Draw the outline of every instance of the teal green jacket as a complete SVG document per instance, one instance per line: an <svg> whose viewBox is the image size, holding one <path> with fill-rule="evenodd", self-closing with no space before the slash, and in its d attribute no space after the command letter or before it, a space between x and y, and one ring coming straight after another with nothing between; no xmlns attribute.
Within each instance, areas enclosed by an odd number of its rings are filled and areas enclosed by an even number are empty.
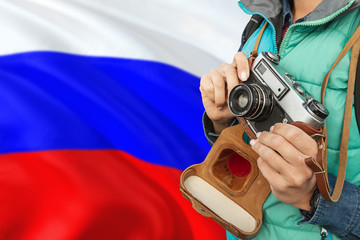
<svg viewBox="0 0 360 240"><path fill-rule="evenodd" d="M305 22L292 24L282 40L282 8L280 0L244 0L239 2L240 7L248 14L260 14L269 24L265 31L259 46L259 52L270 51L280 54L282 67L292 74L297 81L301 83L305 90L316 99L320 101L320 94L322 81L347 41L360 23L360 0L324 0L307 18ZM281 240L290 239L294 240L315 239L320 239L321 225L329 230L333 230L332 239L343 239L360 239L360 227L359 223L360 217L360 190L356 196L351 196L353 190L346 190L352 200L353 205L342 212L336 206L321 200L317 211L312 219L303 219L298 209L292 206L279 202L271 193L263 207L264 216L262 228L255 239L268 240ZM328 137L328 171L332 176L337 176L339 154L346 93L350 58L350 51L333 71L326 90L325 105L331 113L327 119ZM353 109L352 114L346 177L348 189L355 188L360 185L360 137ZM261 26L248 40L243 47L242 51L248 55L252 50ZM335 221L343 223L338 226L333 226ZM228 239L235 239L235 238L228 233Z"/></svg>

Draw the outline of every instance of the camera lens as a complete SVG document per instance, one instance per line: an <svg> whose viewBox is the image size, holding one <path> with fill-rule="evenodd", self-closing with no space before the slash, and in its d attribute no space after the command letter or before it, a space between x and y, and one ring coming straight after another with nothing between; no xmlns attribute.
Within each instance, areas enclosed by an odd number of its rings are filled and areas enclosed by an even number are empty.
<svg viewBox="0 0 360 240"><path fill-rule="evenodd" d="M246 107L248 103L249 99L248 100L248 95L244 94L241 94L238 99L238 105L242 108Z"/></svg>
<svg viewBox="0 0 360 240"><path fill-rule="evenodd" d="M271 112L273 107L272 95L271 97L270 89L269 91L266 86L260 86L256 84L244 84L237 85L230 93L229 98L229 108L232 113L236 116L243 117L255 121L261 121L267 118Z"/></svg>

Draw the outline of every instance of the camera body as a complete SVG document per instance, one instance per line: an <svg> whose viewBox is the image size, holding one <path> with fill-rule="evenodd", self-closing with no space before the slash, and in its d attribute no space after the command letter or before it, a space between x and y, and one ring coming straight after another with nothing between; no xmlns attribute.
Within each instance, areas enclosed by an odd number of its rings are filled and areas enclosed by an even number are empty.
<svg viewBox="0 0 360 240"><path fill-rule="evenodd" d="M228 103L230 111L236 116L244 118L254 134L264 131L269 131L270 127L279 122L288 123L299 121L307 124L314 128L319 129L324 125L325 119L329 113L327 109L319 102L314 99L302 88L300 83L296 82L291 74L287 73L284 69L279 66L280 57L272 52L265 52L260 54L255 60L251 68L249 79L245 82L234 87L230 93Z"/></svg>

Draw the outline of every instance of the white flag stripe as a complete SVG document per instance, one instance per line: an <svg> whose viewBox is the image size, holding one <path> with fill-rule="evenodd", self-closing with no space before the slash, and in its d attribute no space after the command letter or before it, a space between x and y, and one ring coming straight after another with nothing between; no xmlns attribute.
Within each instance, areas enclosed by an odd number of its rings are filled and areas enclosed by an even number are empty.
<svg viewBox="0 0 360 240"><path fill-rule="evenodd" d="M239 46L242 31L248 19L239 8L236 1L206 0L191 1L187 0L178 1L172 0L146 0L142 1L132 0L96 0L91 1L79 0L52 1L40 0L33 1L14 0L0 2L0 9L1 55L30 51L48 50L95 56L107 56L153 60L167 63L178 67L200 76L223 61L229 62Z"/></svg>

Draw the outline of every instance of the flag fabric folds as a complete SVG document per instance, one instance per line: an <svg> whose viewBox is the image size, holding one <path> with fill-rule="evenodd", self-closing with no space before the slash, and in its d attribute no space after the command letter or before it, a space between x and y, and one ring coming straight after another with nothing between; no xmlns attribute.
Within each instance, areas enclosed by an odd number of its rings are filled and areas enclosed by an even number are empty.
<svg viewBox="0 0 360 240"><path fill-rule="evenodd" d="M199 76L218 66L223 61L230 61L239 44L241 30L247 19L240 15L236 2L202 0L197 2L152 0L142 1L69 1L16 1L0 2L0 29L2 33L0 40L0 190L0 239L211 239L225 239L225 231L212 220L204 218L193 210L190 203L182 197L179 191L179 178L182 170L192 164L202 162L210 148L203 135L201 121L203 111L199 90Z"/></svg>

